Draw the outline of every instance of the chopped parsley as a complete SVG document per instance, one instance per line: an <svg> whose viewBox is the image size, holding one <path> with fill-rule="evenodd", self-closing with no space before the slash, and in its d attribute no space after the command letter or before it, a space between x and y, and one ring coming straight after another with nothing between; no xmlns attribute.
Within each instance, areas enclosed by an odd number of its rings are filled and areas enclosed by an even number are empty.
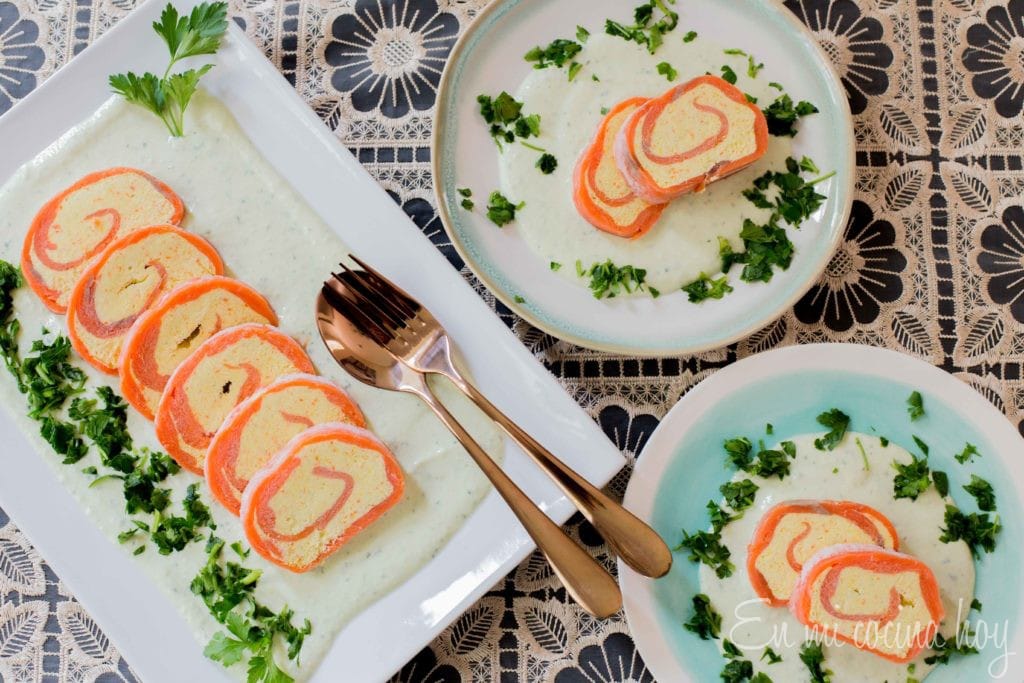
<svg viewBox="0 0 1024 683"><path fill-rule="evenodd" d="M820 170L811 158L803 155L798 165L801 170L814 174L819 174Z"/></svg>
<svg viewBox="0 0 1024 683"><path fill-rule="evenodd" d="M207 526L212 527L212 519L208 508L199 498L197 484L190 484L187 488L186 495L182 503L185 512L185 516L172 516L166 517L156 512L156 519L150 528L152 542L157 546L160 554L166 555L183 549L190 543L198 539L203 528Z"/></svg>
<svg viewBox="0 0 1024 683"><path fill-rule="evenodd" d="M747 472L753 460L752 451L753 446L750 440L745 437L735 437L724 441L723 446L727 454L727 461L736 468Z"/></svg>
<svg viewBox="0 0 1024 683"><path fill-rule="evenodd" d="M928 489L931 482L929 466L926 459L911 455L911 463L901 464L894 461L892 466L896 472L893 482L894 499L907 498L914 500Z"/></svg>
<svg viewBox="0 0 1024 683"><path fill-rule="evenodd" d="M733 574L735 567L730 560L731 552L728 547L721 543L721 537L719 532L696 531L692 535L682 529L683 539L673 550L689 550L689 561L703 563L713 570L718 578L726 578Z"/></svg>
<svg viewBox="0 0 1024 683"><path fill-rule="evenodd" d="M728 49L724 49L723 53L727 55L734 56L738 55L743 56L747 56L748 54L747 52L741 49L737 48L732 48Z"/></svg>
<svg viewBox="0 0 1024 683"><path fill-rule="evenodd" d="M696 594L692 599L694 614L684 625L685 629L694 633L703 640L718 638L721 626L721 615L716 612L707 595L703 594Z"/></svg>
<svg viewBox="0 0 1024 683"><path fill-rule="evenodd" d="M924 658L925 664L948 664L952 656L966 656L979 654L979 650L968 642L975 636L966 620L959 627L956 637L951 640L947 639L940 633L936 633L934 640L928 647L935 653Z"/></svg>
<svg viewBox="0 0 1024 683"><path fill-rule="evenodd" d="M488 219L497 226L501 227L515 220L516 212L525 206L525 201L515 204L498 191L493 191L488 198L487 212L486 214Z"/></svg>
<svg viewBox="0 0 1024 683"><path fill-rule="evenodd" d="M629 265L617 266L609 259L602 263L594 263L589 268L584 270L581 263L577 261L577 272L580 276L589 278L589 287L594 297L598 299L614 297L623 292L629 293L645 290L646 270Z"/></svg>
<svg viewBox="0 0 1024 683"><path fill-rule="evenodd" d="M931 473L931 478L936 490L941 497L947 497L949 490L949 483L948 476L944 471L933 470Z"/></svg>
<svg viewBox="0 0 1024 683"><path fill-rule="evenodd" d="M748 471L756 475L766 478L776 476L781 480L790 473L790 464L789 459L795 455L795 446L790 442L783 442L782 446L783 450L765 449L762 444L755 460Z"/></svg>
<svg viewBox="0 0 1024 683"><path fill-rule="evenodd" d="M734 263L744 264L740 279L747 282L769 282L773 275L773 268L777 266L784 270L788 268L792 261L794 246L787 236L785 229L777 225L774 217L767 224L759 225L746 218L740 233L746 250L741 253L723 253L723 263L727 260L730 267Z"/></svg>
<svg viewBox="0 0 1024 683"><path fill-rule="evenodd" d="M714 501L709 501L706 505L713 531L716 533L720 532L727 524L736 518L724 510Z"/></svg>
<svg viewBox="0 0 1024 683"><path fill-rule="evenodd" d="M274 612L253 598L253 592L261 576L261 571L247 568L235 562L222 560L224 541L210 535L207 545L208 562L190 583L192 592L201 597L216 620L225 626L226 631L215 634L204 649L204 655L226 667L240 662L245 655L249 654L247 683L290 683L293 679L279 667L274 657L275 643L283 643L288 659L297 660L305 638L313 630L308 618L300 628L292 623L293 611L286 606L279 612ZM243 557L236 544L232 544L238 556Z"/></svg>
<svg viewBox="0 0 1024 683"><path fill-rule="evenodd" d="M472 190L469 188L459 188L457 191L462 198L460 204L462 208L468 211L472 211L475 205L471 198L472 196Z"/></svg>
<svg viewBox="0 0 1024 683"><path fill-rule="evenodd" d="M818 450L833 450L843 439L850 425L850 416L836 408L834 408L818 415L816 419L818 423L829 430L826 434L819 438L815 439L814 444Z"/></svg>
<svg viewBox="0 0 1024 683"><path fill-rule="evenodd" d="M572 61L582 49L582 45L576 41L560 38L554 40L545 47L536 46L524 55L525 60L533 63L535 69L541 69L553 66L559 68Z"/></svg>
<svg viewBox="0 0 1024 683"><path fill-rule="evenodd" d="M925 456L929 456L930 450L928 444L921 439L917 435L912 435L913 440L917 446Z"/></svg>
<svg viewBox="0 0 1024 683"><path fill-rule="evenodd" d="M970 483L962 487L973 497L974 497L980 510L987 512L995 511L996 507L996 500L995 493L991 484L984 479L972 474Z"/></svg>
<svg viewBox="0 0 1024 683"><path fill-rule="evenodd" d="M728 283L728 278L724 275L718 278L710 278L707 274L702 272L697 279L681 287L682 290L688 294L688 300L692 303L699 303L708 299L721 299L728 293L732 292L733 288Z"/></svg>
<svg viewBox="0 0 1024 683"><path fill-rule="evenodd" d="M550 175L557 167L558 163L556 157L549 153L545 152L538 160L535 165L543 174Z"/></svg>
<svg viewBox="0 0 1024 683"><path fill-rule="evenodd" d="M605 24L605 33L629 41L635 42L647 48L653 55L663 42L663 36L675 29L678 24L678 13L670 9L668 5L674 4L675 0L650 0L634 8L634 21L633 25L627 25L608 19ZM659 12L659 17L655 17L655 11Z"/></svg>
<svg viewBox="0 0 1024 683"><path fill-rule="evenodd" d="M678 73L676 69L671 66L673 65L663 61L656 65L657 73L665 76L668 81L672 81L676 80Z"/></svg>
<svg viewBox="0 0 1024 683"><path fill-rule="evenodd" d="M941 531L940 541L946 543L962 540L970 547L972 553L976 558L980 556L979 548L988 553L994 552L996 544L996 538L1002 527L997 515L991 522L988 514L980 513L963 514L955 505L947 505L944 518L946 526Z"/></svg>
<svg viewBox="0 0 1024 683"><path fill-rule="evenodd" d="M750 507L753 503L759 487L749 479L744 479L736 482L728 482L720 487L720 491L731 508L737 512L742 511Z"/></svg>
<svg viewBox="0 0 1024 683"><path fill-rule="evenodd" d="M769 134L776 136L785 136L792 137L796 135L795 125L800 118L815 113L819 111L815 105L806 101L801 101L794 105L791 97L784 93L778 97L767 107L761 110L766 118Z"/></svg>
<svg viewBox="0 0 1024 683"><path fill-rule="evenodd" d="M754 180L753 186L741 193L758 208L773 209L773 220L784 219L787 223L798 227L803 220L809 217L819 208L827 197L813 189L817 184L833 176L833 172L808 181L801 177L801 163L790 157L785 160L786 172L769 171ZM776 191L774 202L769 200L766 193L773 184ZM805 160L813 164L810 160L804 157Z"/></svg>
<svg viewBox="0 0 1024 683"><path fill-rule="evenodd" d="M578 25L576 31L576 37L578 42L582 43L586 42L590 35L590 33L587 29L582 26Z"/></svg>
<svg viewBox="0 0 1024 683"><path fill-rule="evenodd" d="M189 15L181 16L169 2L161 14L160 20L152 25L155 32L163 39L170 53L170 61L162 77L147 72L139 76L132 72L110 75L109 86L129 102L143 107L160 117L174 138L184 136L184 113L197 88L200 78L212 68L212 64L172 74L171 70L178 61L189 57L214 54L218 50L227 27L227 2L203 2L193 8Z"/></svg>
<svg viewBox="0 0 1024 683"><path fill-rule="evenodd" d="M748 62L747 73L750 78L756 78L759 72L764 68L764 64L756 62L753 56L748 55Z"/></svg>
<svg viewBox="0 0 1024 683"><path fill-rule="evenodd" d="M768 664L773 664L778 663L782 661L782 656L778 654L770 647L766 647L760 659L763 660L767 660Z"/></svg>
<svg viewBox="0 0 1024 683"><path fill-rule="evenodd" d="M568 80L573 81L579 72L582 68L582 64L577 62L573 62L569 67L568 72Z"/></svg>
<svg viewBox="0 0 1024 683"><path fill-rule="evenodd" d="M890 441L887 437L881 436L879 439L880 444L883 448L887 448L890 442Z"/></svg>
<svg viewBox="0 0 1024 683"><path fill-rule="evenodd" d="M753 677L753 666L750 661L742 659L732 659L726 663L720 674L720 678L723 683L745 683Z"/></svg>
<svg viewBox="0 0 1024 683"><path fill-rule="evenodd" d="M861 455L865 471L870 471L870 464L864 447L859 437L855 438L855 443Z"/></svg>
<svg viewBox="0 0 1024 683"><path fill-rule="evenodd" d="M721 78L725 81L730 84L735 85L737 81L737 76L734 70L728 65L721 65Z"/></svg>
<svg viewBox="0 0 1024 683"><path fill-rule="evenodd" d="M557 271L561 269L562 265L561 263L553 261L551 261L549 265L551 271Z"/></svg>
<svg viewBox="0 0 1024 683"><path fill-rule="evenodd" d="M683 43L689 43L696 39L698 35L696 31L691 30L686 33L683 37Z"/></svg>
<svg viewBox="0 0 1024 683"><path fill-rule="evenodd" d="M963 464L973 461L974 456L981 456L975 445L966 442L964 449L958 454L954 456L958 463Z"/></svg>
<svg viewBox="0 0 1024 683"><path fill-rule="evenodd" d="M924 416L925 412L923 402L923 398L919 391L913 391L908 397L906 402L908 407L908 413L911 421L915 421Z"/></svg>
<svg viewBox="0 0 1024 683"><path fill-rule="evenodd" d="M521 304L525 303L525 298L520 295L515 295L513 298L516 303Z"/></svg>
<svg viewBox="0 0 1024 683"><path fill-rule="evenodd" d="M489 131L499 148L503 149L502 142L511 143L518 137L523 139L540 136L540 116L536 114L524 116L522 112L523 105L503 90L498 96L493 98L487 95L482 94L477 97L481 115L489 126Z"/></svg>
<svg viewBox="0 0 1024 683"><path fill-rule="evenodd" d="M813 641L807 641L801 646L799 657L809 671L812 683L830 683L832 672L824 667L825 658L820 643Z"/></svg>

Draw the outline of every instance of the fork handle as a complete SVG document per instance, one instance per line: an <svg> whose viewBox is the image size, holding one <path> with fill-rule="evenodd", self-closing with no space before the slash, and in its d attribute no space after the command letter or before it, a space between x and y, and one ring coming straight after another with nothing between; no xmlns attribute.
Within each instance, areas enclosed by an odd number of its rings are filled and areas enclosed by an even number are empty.
<svg viewBox="0 0 1024 683"><path fill-rule="evenodd" d="M557 525L542 512L537 506L505 473L437 399L425 385L422 391L416 392L452 432L501 495L546 558L570 595L588 612L598 618L606 618L616 613L622 606L622 596L617 582L596 560L577 544Z"/></svg>
<svg viewBox="0 0 1024 683"><path fill-rule="evenodd" d="M445 375L490 417L502 427L552 479L603 537L617 556L633 569L644 576L655 578L665 575L672 566L672 554L664 540L649 526L565 464L503 413L470 383L456 373Z"/></svg>

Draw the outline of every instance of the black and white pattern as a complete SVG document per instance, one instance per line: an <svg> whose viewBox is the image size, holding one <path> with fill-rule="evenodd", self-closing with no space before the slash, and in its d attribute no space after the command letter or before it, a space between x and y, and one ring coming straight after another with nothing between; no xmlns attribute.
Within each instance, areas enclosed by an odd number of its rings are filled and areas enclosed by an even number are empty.
<svg viewBox="0 0 1024 683"><path fill-rule="evenodd" d="M441 71L454 42L486 0L238 0L231 5L236 20L355 155L534 353L540 357L631 460L639 452L662 416L690 387L737 358L791 343L850 341L888 347L922 358L953 373L983 393L1024 429L1024 0L786 0L784 5L809 27L840 74L854 112L858 170L854 211L844 240L819 283L788 314L734 346L690 357L659 359L624 358L580 349L532 329L495 301L466 270L449 243L432 204L429 151L432 112ZM406 666L394 679L403 683L552 680L562 683L652 680L620 618L598 623L571 605L543 560L535 554ZM135 680L126 664L17 529L0 512L0 680ZM136 0L0 0L0 115L130 10ZM589 526L576 516L567 528L612 569L614 562ZM620 495L629 476L625 471L610 487Z"/></svg>

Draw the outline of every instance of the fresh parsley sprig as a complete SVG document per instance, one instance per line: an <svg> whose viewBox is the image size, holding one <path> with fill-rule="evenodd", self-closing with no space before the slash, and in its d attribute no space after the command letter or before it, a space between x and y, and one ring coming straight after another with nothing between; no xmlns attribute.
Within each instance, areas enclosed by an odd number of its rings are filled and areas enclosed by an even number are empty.
<svg viewBox="0 0 1024 683"><path fill-rule="evenodd" d="M611 298L623 292L630 293L644 290L646 286L646 269L638 268L631 265L617 266L609 259L604 262L593 263L589 268L584 269L581 262L577 261L577 274L581 277L589 277L589 286L595 298Z"/></svg>
<svg viewBox="0 0 1024 683"><path fill-rule="evenodd" d="M634 23L628 26L610 19L606 20L605 29L607 34L640 44L645 47L653 55L663 42L663 36L673 30L678 24L678 13L670 9L668 5L673 4L675 0L650 0L634 8ZM660 11L660 16L655 20L655 10Z"/></svg>
<svg viewBox="0 0 1024 683"><path fill-rule="evenodd" d="M171 58L162 77L149 72L138 75L132 72L110 75L109 82L111 88L131 103L147 108L164 122L173 137L184 136L184 115L202 77L212 68L211 64L177 73L170 72L179 61L190 57L213 54L218 50L227 27L227 2L203 2L193 8L189 16L181 16L173 5L168 3L157 22L152 23L153 28L166 44Z"/></svg>

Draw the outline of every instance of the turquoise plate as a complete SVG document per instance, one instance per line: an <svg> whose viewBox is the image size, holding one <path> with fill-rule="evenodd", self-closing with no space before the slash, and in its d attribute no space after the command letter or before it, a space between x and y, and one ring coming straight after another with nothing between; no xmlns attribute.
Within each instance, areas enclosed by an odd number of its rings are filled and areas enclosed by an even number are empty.
<svg viewBox="0 0 1024 683"><path fill-rule="evenodd" d="M722 455L722 440L740 434L763 433L765 423L772 423L776 440L822 430L814 418L823 411L837 406L852 416L858 431L869 431L868 425L904 447L913 448L913 434L932 445L929 462L950 475L950 491L959 504L972 511L972 501L960 488L974 472L994 485L1002 527L996 551L976 561L976 597L985 605L980 620L1010 636L1004 648L991 640L977 656L954 658L949 665L935 668L927 682L1006 680L1024 681L1024 644L1022 590L1024 583L1024 530L1020 524L1024 486L1024 440L1000 412L975 391L951 375L921 361L895 352L858 345L827 344L788 347L754 356L723 369L691 390L665 417L644 448L626 494L625 505L649 523L672 545L679 541L681 529L701 528L707 524L705 501L718 497L717 488L727 477ZM660 681L716 681L724 662L714 642L701 640L681 626L692 612L690 598L699 591L698 567L679 554L669 575L659 580L644 579L619 562L627 618L638 648L648 667ZM916 389L923 394L927 415L911 424L907 416L906 397ZM983 455L966 468L951 457L967 441L975 444Z"/></svg>
<svg viewBox="0 0 1024 683"><path fill-rule="evenodd" d="M790 269L777 273L770 283L744 283L733 277L734 292L721 300L694 306L682 291L665 292L656 300L646 296L595 300L584 283L557 274L519 237L514 223L499 230L482 214L488 191L501 187L497 151L478 109L477 94L516 90L532 68L522 57L529 49L559 37L574 37L578 23L597 33L607 18L629 21L636 2L615 0L497 0L482 11L454 48L440 82L432 150L432 166L438 210L450 240L473 272L503 303L540 329L581 346L631 355L678 355L722 346L752 334L791 307L819 277L842 236L852 203L855 156L851 116L843 88L828 59L804 26L779 3L762 0L688 0L674 5L680 14L680 26L664 40L678 41L690 30L719 45L742 46L766 65L758 78L782 82L793 99L813 101L821 112L803 120L792 151L793 157L810 156L820 167L837 173L818 187L829 199L800 229L788 231L797 251ZM477 211L462 210L458 187L474 187Z"/></svg>

